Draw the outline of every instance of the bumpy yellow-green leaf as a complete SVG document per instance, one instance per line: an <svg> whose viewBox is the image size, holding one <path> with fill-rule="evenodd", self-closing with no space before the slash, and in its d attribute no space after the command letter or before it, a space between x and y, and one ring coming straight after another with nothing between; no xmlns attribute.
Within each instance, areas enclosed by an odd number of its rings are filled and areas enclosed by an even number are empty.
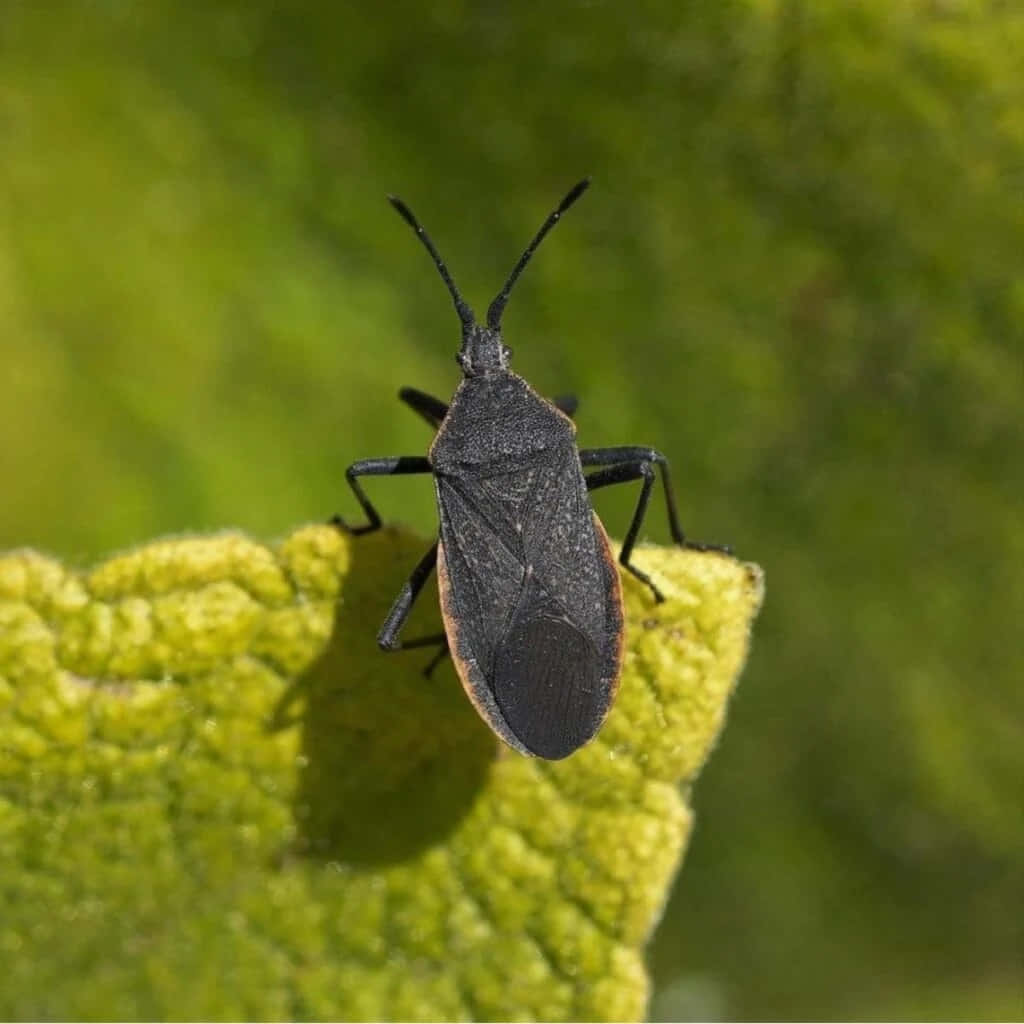
<svg viewBox="0 0 1024 1024"><path fill-rule="evenodd" d="M648 993L642 952L681 856L691 819L684 795L718 733L762 593L759 571L723 555L648 548L639 555L668 595L660 606L627 577L628 635L620 699L597 740L564 762L546 763L501 749L461 692L450 666L424 680L425 650L385 658L375 647L375 629L424 542L390 529L352 543L328 527L308 527L272 549L235 534L156 542L81 574L30 551L0 556L0 1018L638 1018ZM415 614L410 634L437 630L436 601Z"/></svg>

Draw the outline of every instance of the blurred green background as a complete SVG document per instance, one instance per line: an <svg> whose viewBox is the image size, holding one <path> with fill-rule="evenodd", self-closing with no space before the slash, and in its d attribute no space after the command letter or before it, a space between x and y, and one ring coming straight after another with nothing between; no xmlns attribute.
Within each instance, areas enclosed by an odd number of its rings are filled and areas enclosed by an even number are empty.
<svg viewBox="0 0 1024 1024"><path fill-rule="evenodd" d="M1024 15L1016 4L942 0L652 2L363 4L83 1L3 4L0 35L0 548L31 545L81 564L163 533L237 527L269 539L302 522L355 511L341 473L358 456L423 452L430 431L394 398L403 383L446 396L457 383L458 324L438 277L383 195L400 192L429 228L466 296L481 313L542 218L573 180L590 172L595 186L549 240L516 289L504 322L517 369L546 394L577 391L582 444L652 443L669 454L690 535L726 543L767 569L768 599L729 727L697 790L698 825L688 860L651 948L655 1017L995 1017L1024 1015L1024 571ZM377 484L383 514L433 530L432 490L422 479ZM601 494L598 505L612 533L623 533L635 495ZM647 536L668 539L659 513Z"/></svg>

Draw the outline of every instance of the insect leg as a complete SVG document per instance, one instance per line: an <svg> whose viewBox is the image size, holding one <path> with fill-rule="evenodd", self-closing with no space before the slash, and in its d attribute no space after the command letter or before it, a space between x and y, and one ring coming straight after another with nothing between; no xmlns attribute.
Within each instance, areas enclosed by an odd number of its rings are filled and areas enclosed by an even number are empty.
<svg viewBox="0 0 1024 1024"><path fill-rule="evenodd" d="M406 583L402 587L377 635L377 641L382 650L389 652L436 645L441 648L423 671L428 678L448 651L447 636L443 632L402 642L399 636L415 601L436 565L438 546L436 541L414 569Z"/></svg>
<svg viewBox="0 0 1024 1024"><path fill-rule="evenodd" d="M402 456L364 459L350 465L346 471L346 478L356 497L367 516L368 523L357 526L350 526L338 514L329 521L334 525L352 535L358 535L374 531L381 526L381 518L360 485L357 478L363 476L419 474L432 473L432 468L427 458L420 456Z"/></svg>
<svg viewBox="0 0 1024 1024"><path fill-rule="evenodd" d="M393 652L402 649L403 645L399 635L415 601L436 565L438 552L438 543L436 540L414 569L400 591L386 617L377 635L377 643L383 651ZM420 641L410 641L403 646L421 646ZM428 643L434 638L425 638Z"/></svg>
<svg viewBox="0 0 1024 1024"><path fill-rule="evenodd" d="M621 446L610 448L584 449L579 453L582 466L595 466L616 467L626 464L634 467L645 463L653 479L653 465L660 466L665 495L668 523L673 539L677 544L690 546L680 524L669 472L668 462L664 455L655 449L641 446ZM642 470L631 476L625 476L623 480L637 479L640 475L646 475ZM623 482L609 478L606 483ZM593 488L588 481L588 487Z"/></svg>
<svg viewBox="0 0 1024 1024"><path fill-rule="evenodd" d="M648 575L633 564L630 557L640 528L646 513L655 476L654 471L650 462L639 461L615 465L596 471L586 477L588 491L641 478L643 483L635 512L620 551L619 562L630 572L650 588L655 599L659 603L664 600L664 596Z"/></svg>
<svg viewBox="0 0 1024 1024"><path fill-rule="evenodd" d="M679 545L702 551L715 550L728 552L727 548L714 545L691 542L687 540L680 524L667 462L664 456L654 449L637 446L625 446L616 448L581 450L580 457L583 466L605 466L587 477L588 491L641 478L643 483L638 503L621 549L619 560L623 566L649 586L657 601L663 600L663 596L648 576L631 563L630 557L646 513L655 479L655 464L660 468L665 496L668 521L673 540Z"/></svg>
<svg viewBox="0 0 1024 1024"><path fill-rule="evenodd" d="M421 416L436 429L447 414L448 408L446 403L417 389L409 387L402 387L399 392L399 398Z"/></svg>

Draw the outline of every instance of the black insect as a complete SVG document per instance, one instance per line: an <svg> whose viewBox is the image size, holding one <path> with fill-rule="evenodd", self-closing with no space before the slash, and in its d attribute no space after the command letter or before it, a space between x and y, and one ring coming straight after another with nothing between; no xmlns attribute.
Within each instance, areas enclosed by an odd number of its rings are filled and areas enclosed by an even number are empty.
<svg viewBox="0 0 1024 1024"><path fill-rule="evenodd" d="M441 535L413 571L377 635L384 651L436 644L442 647L431 669L449 649L466 693L485 721L505 742L522 753L555 760L568 756L596 735L612 704L618 685L622 660L623 612L619 578L603 526L592 509L588 491L641 478L640 497L618 558L622 565L649 587L656 601L663 599L655 583L630 560L650 499L657 465L661 471L672 538L687 545L678 518L665 457L654 449L634 446L577 450L572 420L577 401L570 397L548 402L508 368L510 350L503 344L500 323L510 291L542 239L589 185L587 178L572 188L529 244L489 308L485 326L477 323L433 244L408 207L394 196L389 200L422 241L449 290L462 325L462 345L457 357L464 376L449 405L415 389L403 388L398 396L438 430L427 455L364 459L351 465L345 475L369 522L349 527L337 516L333 522L353 535L377 530L382 521L358 481L364 475L433 474ZM403 643L398 636L414 602L436 565L445 633Z"/></svg>

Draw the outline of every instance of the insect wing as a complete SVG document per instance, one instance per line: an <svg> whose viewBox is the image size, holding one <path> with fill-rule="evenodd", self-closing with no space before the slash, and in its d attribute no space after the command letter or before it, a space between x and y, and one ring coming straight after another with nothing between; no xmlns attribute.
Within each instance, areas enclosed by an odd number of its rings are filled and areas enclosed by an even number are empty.
<svg viewBox="0 0 1024 1024"><path fill-rule="evenodd" d="M551 759L565 757L595 735L610 706L618 679L622 617L618 578L602 528L590 509L584 480L573 449L549 451L526 467L489 477L438 477L437 488L442 525L438 570L445 623L456 667L469 697L489 724L515 749Z"/></svg>

